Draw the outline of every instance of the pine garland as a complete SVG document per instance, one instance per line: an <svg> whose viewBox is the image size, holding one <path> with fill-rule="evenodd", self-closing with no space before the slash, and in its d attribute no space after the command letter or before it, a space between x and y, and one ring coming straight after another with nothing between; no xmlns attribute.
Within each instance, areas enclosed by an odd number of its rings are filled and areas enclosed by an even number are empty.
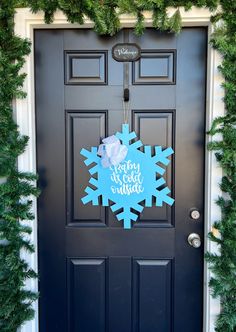
<svg viewBox="0 0 236 332"><path fill-rule="evenodd" d="M28 138L20 135L14 120L13 115L12 102L14 97L21 98L25 96L21 89L26 75L19 73L24 63L24 56L30 53L30 43L14 35L14 8L15 2L12 0L1 0L0 7L0 175L1 179L0 192L0 332L15 332L24 321L33 318L33 311L31 305L38 295L36 293L23 289L24 285L27 278L32 278L36 277L35 272L30 269L26 261L21 258L20 254L22 250L26 250L32 253L34 249L27 238L27 235L31 233L31 227L22 224L22 220L32 220L33 216L30 211L31 205L30 196L39 194L32 182L37 178L31 174L18 172L17 167L17 158L24 150L27 144Z"/></svg>
<svg viewBox="0 0 236 332"><path fill-rule="evenodd" d="M214 120L209 134L213 136L217 134L221 135L222 139L211 142L209 145L210 150L216 151L215 156L224 173L220 186L224 195L218 199L217 203L221 210L222 216L221 220L215 222L213 230L208 237L219 246L220 255L207 253L206 258L214 275L210 281L210 286L214 297L220 297L221 303L221 312L216 323L216 331L221 332L229 332L236 331L236 1L230 0L220 2L222 9L221 13L212 18L213 22L217 22L221 19L221 26L215 32L212 37L212 45L223 55L223 60L219 70L223 74L225 81L223 85L225 92L225 101L226 115L218 118Z"/></svg>
<svg viewBox="0 0 236 332"><path fill-rule="evenodd" d="M197 0L193 1L149 0L13 0L1 0L0 5L0 177L2 179L0 187L0 332L16 332L17 328L25 321L33 318L32 302L38 297L35 293L24 289L26 278L35 278L36 274L20 256L21 250L25 249L32 253L34 249L31 243L27 240L27 235L31 233L31 228L22 223L23 220L31 220L35 217L31 213L31 195L38 196L38 191L34 184L36 176L32 174L17 172L17 158L25 150L28 138L20 135L13 116L12 99L26 97L22 89L25 76L19 72L24 63L24 57L30 53L30 42L14 35L14 9L17 5L30 7L33 12L44 11L46 23L51 23L56 10L62 10L70 22L83 24L85 15L94 22L94 28L100 35L113 35L120 30L119 15L124 13L133 14L138 18L134 30L139 36L145 31L143 10L153 11L153 27L160 30L177 32L181 31L181 19L179 7L183 7L187 10L193 6L209 8L211 11L221 4L221 12L211 18L213 22L221 21L220 28L217 28L212 38L212 44L223 56L223 62L219 69L225 78L224 82L226 115L214 120L209 135L221 134L222 139L209 143L209 149L215 151L217 160L225 173L220 186L225 196L219 198L217 204L221 207L222 217L220 221L215 222L213 231L209 235L210 239L219 245L219 255L207 253L206 258L214 274L210 282L213 296L221 298L221 312L216 323L216 332L236 332L236 171L236 42L236 0ZM177 10L171 18L167 16L167 7L173 7Z"/></svg>

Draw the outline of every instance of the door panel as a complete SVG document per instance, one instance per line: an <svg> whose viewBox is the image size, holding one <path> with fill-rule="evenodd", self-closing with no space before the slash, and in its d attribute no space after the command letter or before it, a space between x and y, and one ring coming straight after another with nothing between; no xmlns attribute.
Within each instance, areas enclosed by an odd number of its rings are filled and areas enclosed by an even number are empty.
<svg viewBox="0 0 236 332"><path fill-rule="evenodd" d="M171 261L169 260L134 259L133 264L133 291L134 327L134 331L170 331L171 323L172 319L171 314L171 297L172 293L171 276Z"/></svg>
<svg viewBox="0 0 236 332"><path fill-rule="evenodd" d="M169 84L175 84L176 70L176 50L168 50L170 51L162 50L155 51L149 50L142 50L141 54L141 58L139 62L134 62L132 68L132 83L136 85L138 84L143 85L148 84L146 85L160 84L158 85Z"/></svg>
<svg viewBox="0 0 236 332"><path fill-rule="evenodd" d="M40 332L186 332L202 332L203 247L194 250L187 242L188 235L196 231L203 240L204 147L206 40L207 32L205 28L186 28L177 36L148 29L142 37L135 36L131 30L125 29L113 37L100 37L90 30L35 30L35 57L37 136L37 164L42 192L38 202L39 230L40 307ZM110 209L99 206L84 205L80 202L89 179L89 173L80 154L81 149L99 145L102 139L120 130L123 122L123 105L122 100L124 83L129 83L130 95L129 124L145 145L171 146L175 152L168 167L165 178L176 203L172 206L145 208L131 230L124 230L122 223L117 221ZM129 65L128 82L124 82L124 64L117 62L112 58L111 49L117 43L128 39L141 47L141 60ZM191 220L189 212L194 206L200 211L202 217L198 221Z"/></svg>
<svg viewBox="0 0 236 332"><path fill-rule="evenodd" d="M86 85L107 85L107 51L100 52L96 51L78 51L76 52L65 52L65 84Z"/></svg>
<svg viewBox="0 0 236 332"><path fill-rule="evenodd" d="M105 320L106 298L106 259L100 259L84 258L82 259L71 259L69 263L69 289L70 293L69 304L69 314L70 312L69 327L69 331L97 331L101 332L105 330Z"/></svg>
<svg viewBox="0 0 236 332"><path fill-rule="evenodd" d="M67 163L67 224L73 226L77 223L77 226L82 225L90 225L94 223L98 226L106 226L105 213L105 207L99 206L83 205L81 198L84 197L84 187L81 187L80 182L81 184L85 178L88 184L89 178L89 174L86 168L81 166L84 159L80 153L81 149L85 147L84 139L86 136L86 145L88 149L92 146L96 146L101 137L106 137L106 121L107 115L105 111L81 112L68 111L66 113L67 143L66 141Z"/></svg>
<svg viewBox="0 0 236 332"><path fill-rule="evenodd" d="M156 142L164 148L171 146L175 152L175 140L174 136L175 122L175 111L170 111L152 110L151 112L147 110L148 111L133 111L133 117L132 121L133 125L133 129L137 134L137 135L145 145L152 145L152 153L154 153L154 147L156 144ZM173 216L174 206L169 206L165 204L162 208L154 206L150 209L144 209L139 218L139 222L134 225L136 227L144 227L148 225L153 227L158 226L171 226L174 221ZM170 157L171 163L169 164L164 177L169 188L174 188L173 167L174 158ZM173 189L171 194L174 195Z"/></svg>

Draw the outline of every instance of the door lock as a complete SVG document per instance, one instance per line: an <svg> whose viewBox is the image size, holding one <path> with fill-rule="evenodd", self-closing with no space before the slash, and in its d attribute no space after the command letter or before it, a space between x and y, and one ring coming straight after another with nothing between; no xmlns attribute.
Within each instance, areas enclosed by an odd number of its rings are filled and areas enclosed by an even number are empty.
<svg viewBox="0 0 236 332"><path fill-rule="evenodd" d="M195 248L199 248L201 245L201 240L199 235L195 233L191 233L188 237L188 242L191 246Z"/></svg>
<svg viewBox="0 0 236 332"><path fill-rule="evenodd" d="M198 220L200 217L200 213L197 209L194 209L190 210L190 217L195 220Z"/></svg>

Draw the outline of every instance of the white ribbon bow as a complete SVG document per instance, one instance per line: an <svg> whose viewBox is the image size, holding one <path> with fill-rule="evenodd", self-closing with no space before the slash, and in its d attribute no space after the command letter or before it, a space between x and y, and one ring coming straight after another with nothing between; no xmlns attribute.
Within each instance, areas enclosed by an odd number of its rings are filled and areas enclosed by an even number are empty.
<svg viewBox="0 0 236 332"><path fill-rule="evenodd" d="M101 159L101 163L104 168L107 168L113 165L113 166L117 166L118 164L124 160L127 154L128 150L127 146L121 144L119 139L114 135L112 135L102 140L103 144L100 144L98 149L98 153L97 154L102 157Z"/></svg>

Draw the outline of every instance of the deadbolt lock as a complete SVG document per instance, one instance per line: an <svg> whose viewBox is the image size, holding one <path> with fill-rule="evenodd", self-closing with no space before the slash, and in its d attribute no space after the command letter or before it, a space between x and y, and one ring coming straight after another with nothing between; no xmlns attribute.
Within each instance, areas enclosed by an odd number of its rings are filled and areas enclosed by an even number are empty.
<svg viewBox="0 0 236 332"><path fill-rule="evenodd" d="M188 242L191 246L195 248L199 248L201 245L201 240L199 235L195 233L191 233L188 237Z"/></svg>
<svg viewBox="0 0 236 332"><path fill-rule="evenodd" d="M192 209L190 212L190 217L195 220L198 220L200 217L200 212L196 209Z"/></svg>

